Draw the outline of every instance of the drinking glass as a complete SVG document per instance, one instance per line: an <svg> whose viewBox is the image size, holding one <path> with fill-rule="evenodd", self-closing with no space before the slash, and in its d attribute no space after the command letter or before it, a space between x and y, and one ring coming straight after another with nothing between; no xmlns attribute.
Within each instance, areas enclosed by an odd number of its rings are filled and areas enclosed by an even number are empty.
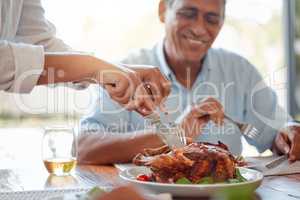
<svg viewBox="0 0 300 200"><path fill-rule="evenodd" d="M54 175L61 176L69 175L76 165L77 151L77 145L76 136L74 131L72 127L58 126L52 127L46 127L44 132L42 144L42 156L44 164L49 173Z"/></svg>

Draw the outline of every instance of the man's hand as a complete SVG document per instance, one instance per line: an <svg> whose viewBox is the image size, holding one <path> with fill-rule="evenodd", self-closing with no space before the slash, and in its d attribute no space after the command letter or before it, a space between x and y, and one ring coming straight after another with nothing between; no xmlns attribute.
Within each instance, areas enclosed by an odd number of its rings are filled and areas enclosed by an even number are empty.
<svg viewBox="0 0 300 200"><path fill-rule="evenodd" d="M277 152L279 154L288 154L289 158L289 161L293 162L297 160L300 160L300 126L289 126L284 130L280 131L277 135L274 142L275 152Z"/></svg>
<svg viewBox="0 0 300 200"><path fill-rule="evenodd" d="M203 128L210 120L214 122L218 125L222 125L223 124L224 116L224 112L223 107L219 101L213 98L209 98L202 100L199 104L192 107L186 116L183 116L182 120L179 120L179 124L180 123L185 132L187 137L195 137L199 135L202 131Z"/></svg>
<svg viewBox="0 0 300 200"><path fill-rule="evenodd" d="M145 198L137 192L134 188L130 187L126 186L128 187L122 187L118 188L107 194L98 199L99 200L145 200Z"/></svg>
<svg viewBox="0 0 300 200"><path fill-rule="evenodd" d="M123 66L110 70L102 71L100 76L96 77L108 92L112 99L119 103L124 107L129 110L135 110L143 115L147 115L152 113L156 107L160 105L166 96L168 96L170 92L170 83L161 73L158 68L150 66Z"/></svg>

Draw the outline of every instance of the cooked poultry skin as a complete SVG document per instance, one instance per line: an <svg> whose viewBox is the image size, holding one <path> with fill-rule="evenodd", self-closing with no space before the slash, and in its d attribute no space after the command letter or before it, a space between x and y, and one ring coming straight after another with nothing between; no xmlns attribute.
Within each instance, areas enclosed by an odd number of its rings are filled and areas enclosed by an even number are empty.
<svg viewBox="0 0 300 200"><path fill-rule="evenodd" d="M227 146L220 142L218 144L204 143L192 143L184 147L171 149L166 146L156 149L146 150L142 153L138 154L133 160L133 163L139 166L149 166L152 172L152 179L157 182L166 183L174 183L179 179L184 177L189 179L191 182L196 183L204 177L212 177L217 182L222 182L236 177L235 170L237 163L233 155L229 151Z"/></svg>

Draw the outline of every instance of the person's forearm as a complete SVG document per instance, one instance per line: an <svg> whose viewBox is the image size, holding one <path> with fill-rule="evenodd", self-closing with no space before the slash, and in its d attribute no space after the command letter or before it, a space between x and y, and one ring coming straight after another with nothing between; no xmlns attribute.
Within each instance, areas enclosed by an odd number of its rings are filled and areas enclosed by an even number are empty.
<svg viewBox="0 0 300 200"><path fill-rule="evenodd" d="M98 74L105 70L111 70L115 69L115 66L111 64L92 56L88 55L79 54L57 53L49 53L45 55L44 70L38 81L38 85L50 84L55 83L66 82L70 82L84 80L89 80L93 82L92 78L95 78Z"/></svg>
<svg viewBox="0 0 300 200"><path fill-rule="evenodd" d="M134 156L141 151L146 148L155 148L164 145L160 138L156 134L152 134L143 134L132 137L132 134L126 134L126 136L109 136L102 138L98 135L89 135L83 136L79 139L78 152L78 164L107 164L120 163L131 162Z"/></svg>

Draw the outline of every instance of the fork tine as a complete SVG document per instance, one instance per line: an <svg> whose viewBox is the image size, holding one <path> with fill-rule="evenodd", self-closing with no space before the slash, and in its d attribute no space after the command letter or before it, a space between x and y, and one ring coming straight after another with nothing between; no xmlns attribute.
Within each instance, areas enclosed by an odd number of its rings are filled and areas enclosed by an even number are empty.
<svg viewBox="0 0 300 200"><path fill-rule="evenodd" d="M259 133L257 129L256 128L252 128L251 132L250 132L253 138L254 137L258 137L259 135Z"/></svg>
<svg viewBox="0 0 300 200"><path fill-rule="evenodd" d="M225 115L225 118L232 122L233 123L237 125L240 130L242 134L252 139L256 138L260 136L260 130L259 132L257 128L256 130L256 127L250 124L249 124L238 122L229 117L230 116Z"/></svg>
<svg viewBox="0 0 300 200"><path fill-rule="evenodd" d="M184 142L185 138L183 133L178 127L178 130L180 133L182 141L182 144L185 145L185 140Z"/></svg>
<svg viewBox="0 0 300 200"><path fill-rule="evenodd" d="M260 135L258 130L255 128L255 133L258 137Z"/></svg>
<svg viewBox="0 0 300 200"><path fill-rule="evenodd" d="M186 145L187 145L186 137L185 132L180 126L179 129L183 136L183 144Z"/></svg>
<svg viewBox="0 0 300 200"><path fill-rule="evenodd" d="M176 126L176 131L178 134L180 139L180 143L183 144L184 143L183 138L182 132L179 130L178 126Z"/></svg>

